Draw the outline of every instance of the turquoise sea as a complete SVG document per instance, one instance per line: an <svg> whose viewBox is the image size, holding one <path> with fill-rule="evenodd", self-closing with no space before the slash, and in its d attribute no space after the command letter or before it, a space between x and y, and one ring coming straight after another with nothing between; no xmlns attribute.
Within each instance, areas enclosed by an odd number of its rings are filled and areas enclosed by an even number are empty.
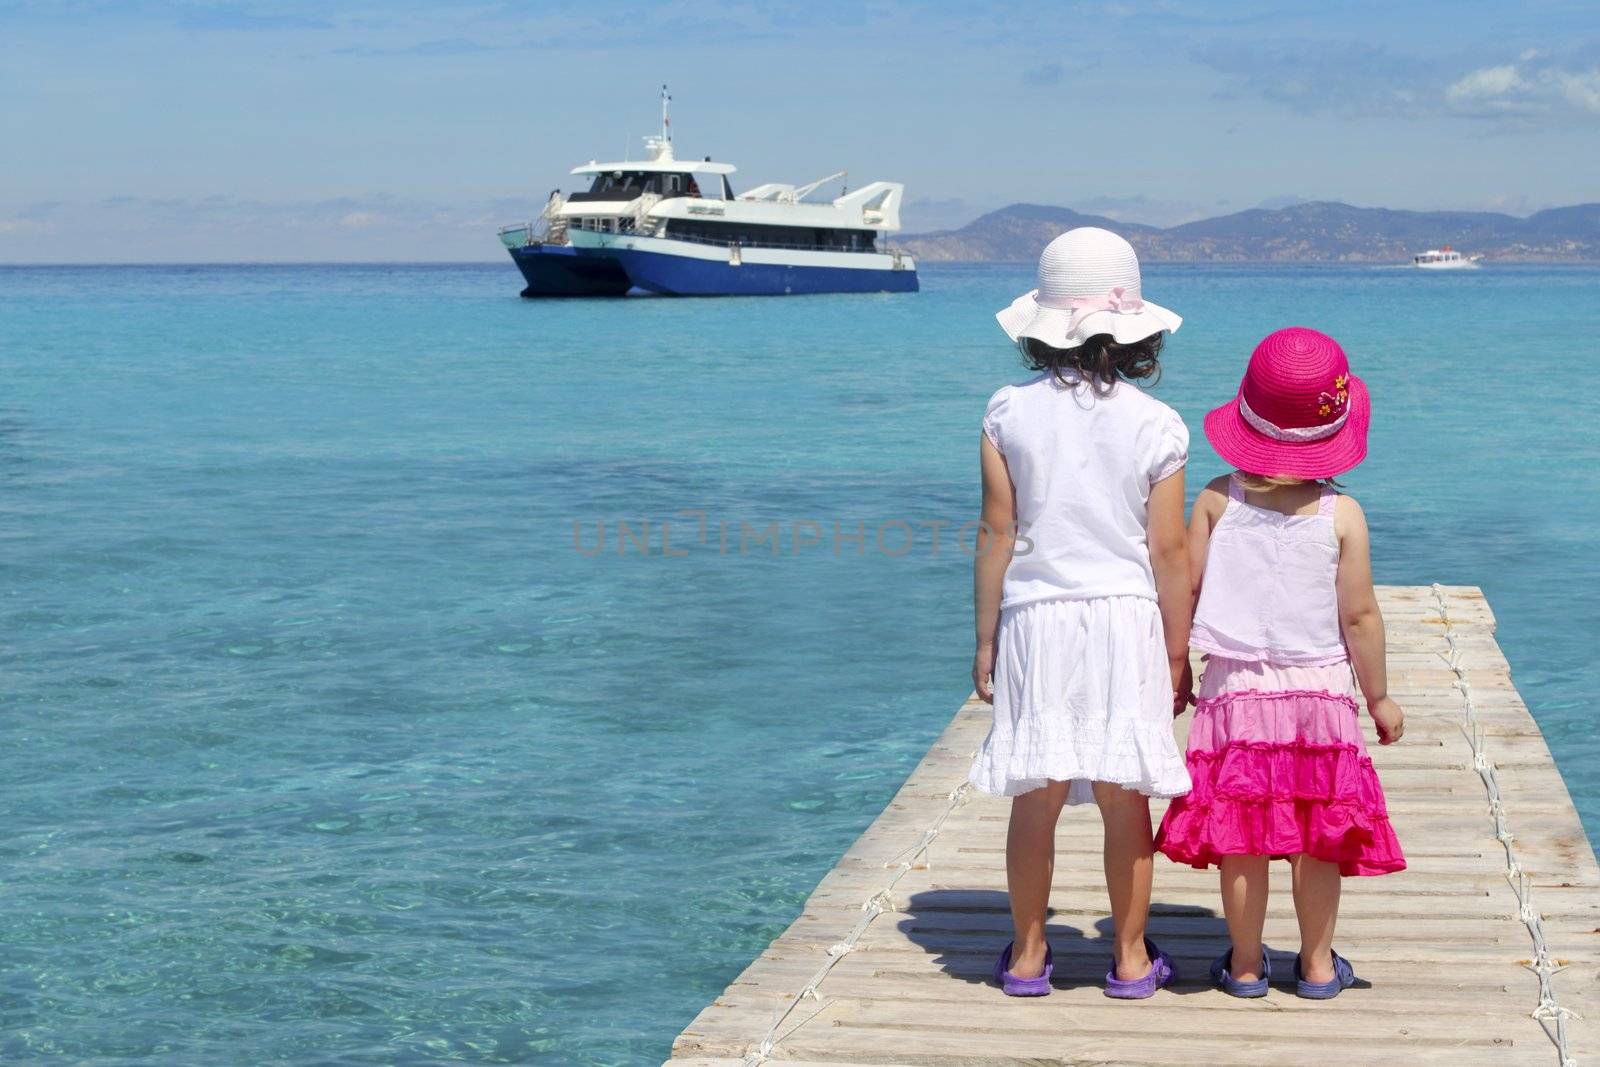
<svg viewBox="0 0 1600 1067"><path fill-rule="evenodd" d="M106 1064L659 1063L677 1031L793 917L807 892L895 789L969 689L969 575L956 528L975 514L979 415L994 388L1025 376L990 315L1030 283L1027 267L928 267L916 296L525 302L509 262L478 266L0 268L0 977L0 1061ZM1198 432L1203 411L1231 395L1250 348L1271 327L1310 324L1341 338L1376 401L1371 459L1346 480L1371 515L1380 581L1482 584L1520 687L1542 725L1594 838L1600 837L1600 746L1591 705L1600 685L1600 430L1600 269L1493 266L1469 275L1351 267L1150 267L1146 294L1186 315L1157 388L1195 430L1190 490L1223 469Z"/></svg>

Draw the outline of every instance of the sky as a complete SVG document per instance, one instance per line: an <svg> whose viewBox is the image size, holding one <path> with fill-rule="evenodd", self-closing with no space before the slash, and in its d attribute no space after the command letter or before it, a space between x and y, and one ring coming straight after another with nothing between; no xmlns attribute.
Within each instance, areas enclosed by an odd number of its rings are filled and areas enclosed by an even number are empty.
<svg viewBox="0 0 1600 1067"><path fill-rule="evenodd" d="M885 178L907 183L906 231L946 229L1013 201L1049 204L1159 225L1313 198L1395 208L1500 210L1515 214L1600 199L1600 4L1585 2L1162 2L921 4L872 1L750 4L708 1L533 3L64 0L0 0L0 262L437 261L498 259L497 227L534 216L551 188L572 189L571 166L640 152L640 138L658 127L660 84L670 83L678 156L710 155L738 166L736 189L768 181L804 182L846 168L854 184Z"/></svg>

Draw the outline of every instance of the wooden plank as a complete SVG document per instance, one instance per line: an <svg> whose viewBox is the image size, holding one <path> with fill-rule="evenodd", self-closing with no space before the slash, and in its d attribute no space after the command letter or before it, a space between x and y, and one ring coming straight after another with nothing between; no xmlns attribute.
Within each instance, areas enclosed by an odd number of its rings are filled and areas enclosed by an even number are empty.
<svg viewBox="0 0 1600 1067"><path fill-rule="evenodd" d="M1465 709L1445 638L1447 617L1476 712L1475 733L1494 768L1518 863L1525 870L1558 973L1551 980L1558 1003L1579 1013L1600 1014L1600 871L1560 776L1493 637L1494 613L1475 587L1444 587L1443 608L1429 586L1379 589L1389 629L1392 689L1409 714L1407 741L1384 749L1366 732L1410 866L1400 875L1346 880L1338 941L1372 987L1350 990L1332 1003L1302 1002L1280 986L1260 1001L1237 1001L1209 988L1205 968L1226 943L1215 874L1159 861L1150 931L1175 957L1181 978L1175 987L1139 1004L1111 1002L1100 993L1111 931L1099 869L1100 824L1092 809L1069 809L1061 821L1049 929L1056 960L1055 992L1032 1002L1005 999L988 978L994 954L1011 934L1002 854L1008 802L964 791L950 807L989 723L989 708L969 697L897 794L812 893L799 917L676 1039L671 1067L744 1067L779 1014L790 1009L766 1057L801 1067L1016 1067L1023 1064L1276 1064L1297 1059L1383 1065L1556 1064L1556 1049L1532 1015L1540 985L1529 965L1535 956L1465 726ZM1275 863L1266 937L1281 976L1288 973L1297 939L1285 865ZM1593 1023L1578 1017L1568 1022L1572 1056L1595 1055ZM848 952L836 954L872 899L888 909L872 918ZM830 965L813 998L797 997L823 965ZM940 829L926 852L912 851L934 825ZM1181 742L1191 716L1176 725Z"/></svg>

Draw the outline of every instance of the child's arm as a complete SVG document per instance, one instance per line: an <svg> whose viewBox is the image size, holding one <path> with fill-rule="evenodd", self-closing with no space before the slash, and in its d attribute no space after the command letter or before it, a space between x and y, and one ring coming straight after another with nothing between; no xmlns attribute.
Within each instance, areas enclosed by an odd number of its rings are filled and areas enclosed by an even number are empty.
<svg viewBox="0 0 1600 1067"><path fill-rule="evenodd" d="M1185 496L1183 470L1176 473L1152 486L1148 500L1147 536L1175 698L1174 711L1181 711L1187 701L1189 663L1188 652L1192 607L1190 560L1184 521Z"/></svg>
<svg viewBox="0 0 1600 1067"><path fill-rule="evenodd" d="M1191 513L1187 533L1187 548L1191 581L1189 612L1191 622L1201 591L1210 535L1226 508L1229 476L1223 476L1212 480L1198 495ZM1183 687L1176 692L1175 715L1182 713L1186 706L1195 702L1192 686L1192 672L1186 670Z"/></svg>
<svg viewBox="0 0 1600 1067"><path fill-rule="evenodd" d="M1014 489L1004 457L985 434L981 442L982 493L982 517L974 561L974 601L976 645L972 675L976 692L985 702L993 703L992 674L995 656L995 641L1004 576L1013 555L1017 530Z"/></svg>
<svg viewBox="0 0 1600 1067"><path fill-rule="evenodd" d="M1202 586L1210 536L1227 505L1229 476L1221 476L1211 481L1197 496L1188 527L1188 548L1192 585L1192 605L1197 605Z"/></svg>
<svg viewBox="0 0 1600 1067"><path fill-rule="evenodd" d="M1388 696L1384 624L1374 591L1371 572L1369 534L1362 509L1352 498L1341 496L1336 500L1335 527L1340 543L1340 560L1337 573L1337 592L1341 626L1355 674L1383 746L1399 740L1405 731L1403 710Z"/></svg>

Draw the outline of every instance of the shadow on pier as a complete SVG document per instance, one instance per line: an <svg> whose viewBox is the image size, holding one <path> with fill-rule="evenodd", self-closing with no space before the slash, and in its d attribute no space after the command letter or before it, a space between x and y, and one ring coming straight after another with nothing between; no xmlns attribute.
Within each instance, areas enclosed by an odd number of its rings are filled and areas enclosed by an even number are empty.
<svg viewBox="0 0 1600 1067"><path fill-rule="evenodd" d="M969 984L993 983L992 969L997 955L1013 935L1008 900L1005 892L977 889L941 889L915 893L904 903L898 917L898 927L908 940L924 949L944 974ZM1162 902L1152 902L1148 935L1173 957L1178 976L1172 990L1181 994L1209 988L1209 964L1229 946L1226 922L1213 908ZM1047 938L1051 946L1054 966L1052 986L1058 990L1101 985L1109 966L1114 928L1109 916L1089 917L1051 909L1047 922ZM1288 953L1272 949L1274 973L1289 973L1293 960L1293 948Z"/></svg>

